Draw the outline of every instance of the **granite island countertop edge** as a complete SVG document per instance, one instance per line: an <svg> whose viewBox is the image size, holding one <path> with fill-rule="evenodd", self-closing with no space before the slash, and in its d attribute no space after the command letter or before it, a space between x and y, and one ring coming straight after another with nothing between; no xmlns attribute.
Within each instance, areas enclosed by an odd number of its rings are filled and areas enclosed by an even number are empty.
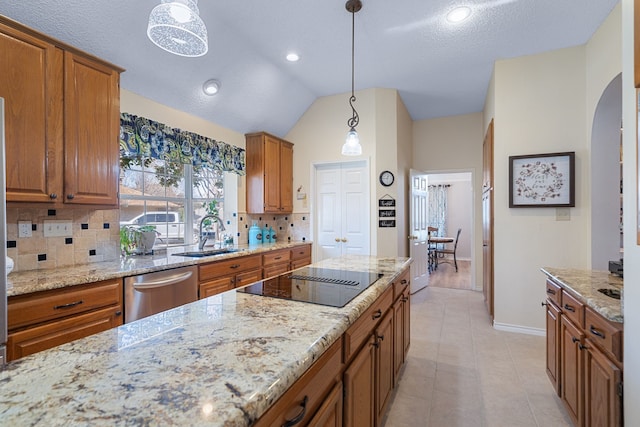
<svg viewBox="0 0 640 427"><path fill-rule="evenodd" d="M9 392L0 397L0 412L6 420L27 423L36 419L58 420L58 426L76 423L97 425L129 422L133 419L153 425L177 425L192 424L218 426L248 426L261 416L347 329L391 284L401 271L409 267L412 259L347 256L314 264L321 267L384 272L384 276L342 309L258 296L231 291L61 346L11 363L6 371L0 373L0 385ZM126 341L128 334L136 336L130 344ZM235 357L228 358L227 353L235 353Z"/></svg>

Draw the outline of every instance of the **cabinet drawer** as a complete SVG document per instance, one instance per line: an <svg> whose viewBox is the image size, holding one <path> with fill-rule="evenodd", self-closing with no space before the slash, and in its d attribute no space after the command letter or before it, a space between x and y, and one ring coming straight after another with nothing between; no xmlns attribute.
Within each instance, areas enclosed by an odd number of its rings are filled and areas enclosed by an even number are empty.
<svg viewBox="0 0 640 427"><path fill-rule="evenodd" d="M234 287L236 288L248 285L255 282L262 280L262 270L258 268L258 269L237 274L235 280Z"/></svg>
<svg viewBox="0 0 640 427"><path fill-rule="evenodd" d="M411 270L407 269L397 278L393 282L393 300L395 301L404 291L409 285L410 281L410 271Z"/></svg>
<svg viewBox="0 0 640 427"><path fill-rule="evenodd" d="M292 260L290 264L291 264L291 270L294 270L308 265L311 264L311 260L312 259L309 258L305 259Z"/></svg>
<svg viewBox="0 0 640 427"><path fill-rule="evenodd" d="M263 276L265 278L273 277L284 273L290 270L290 265L288 261L283 263L277 264L264 267Z"/></svg>
<svg viewBox="0 0 640 427"><path fill-rule="evenodd" d="M291 252L288 248L284 250L278 250L263 254L263 266L267 266L281 263L290 261Z"/></svg>
<svg viewBox="0 0 640 427"><path fill-rule="evenodd" d="M7 344L8 360L13 360L85 337L100 332L122 325L123 316L121 306L117 306L78 315L58 321L48 323L9 334Z"/></svg>
<svg viewBox="0 0 640 427"><path fill-rule="evenodd" d="M553 302L556 306L561 307L561 287L552 282L548 280L546 282L546 294L548 299Z"/></svg>
<svg viewBox="0 0 640 427"><path fill-rule="evenodd" d="M121 279L120 279L41 292L34 294L16 296L8 299L8 329L11 330L88 311L113 305L121 305L123 291Z"/></svg>
<svg viewBox="0 0 640 427"><path fill-rule="evenodd" d="M367 339L383 316L391 306L393 299L393 287L389 287L356 321L344 334L344 361L345 363L356 353L358 349Z"/></svg>
<svg viewBox="0 0 640 427"><path fill-rule="evenodd" d="M302 259L311 257L311 245L304 245L302 246L298 246L294 248L291 249L291 259L294 260Z"/></svg>
<svg viewBox="0 0 640 427"><path fill-rule="evenodd" d="M296 425L304 426L308 424L314 414L322 404L339 381L339 377L341 370L341 340L338 340L296 381L256 423L254 427L292 425L286 423L304 412L304 415Z"/></svg>
<svg viewBox="0 0 640 427"><path fill-rule="evenodd" d="M600 347L607 353L615 358L621 363L623 362L623 328L622 324L610 322L594 311L587 306L585 316L585 334L593 342Z"/></svg>
<svg viewBox="0 0 640 427"><path fill-rule="evenodd" d="M568 317L574 324L584 328L584 305L563 289L561 296L562 305L561 307L562 313Z"/></svg>
<svg viewBox="0 0 640 427"><path fill-rule="evenodd" d="M199 266L199 281L203 281L219 277L221 276L234 275L240 272L251 270L261 267L262 263L261 254L235 258L223 261L214 262Z"/></svg>

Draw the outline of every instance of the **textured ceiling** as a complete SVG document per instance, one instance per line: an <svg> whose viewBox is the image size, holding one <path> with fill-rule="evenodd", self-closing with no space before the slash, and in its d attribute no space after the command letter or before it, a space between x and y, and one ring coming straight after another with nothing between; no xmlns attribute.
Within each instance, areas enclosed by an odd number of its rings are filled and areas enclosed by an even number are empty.
<svg viewBox="0 0 640 427"><path fill-rule="evenodd" d="M200 15L208 28L209 52L201 58L186 58L170 54L155 46L146 36L148 15L160 0L28 0L1 0L0 13L127 69L121 78L122 88L242 133L265 130L283 137L317 97L349 92L351 83L351 16L345 9L343 0L320 1L298 0L199 1ZM617 4L618 0L363 0L363 9L356 14L356 90L376 87L397 89L414 120L470 113L482 110L494 62L498 59L521 56L585 43ZM473 9L471 17L461 24L449 24L445 18L447 12L459 5L467 5ZM222 81L221 91L214 98L203 95L202 82L212 78ZM301 60L295 64L285 61L284 56L291 49L300 54Z"/></svg>

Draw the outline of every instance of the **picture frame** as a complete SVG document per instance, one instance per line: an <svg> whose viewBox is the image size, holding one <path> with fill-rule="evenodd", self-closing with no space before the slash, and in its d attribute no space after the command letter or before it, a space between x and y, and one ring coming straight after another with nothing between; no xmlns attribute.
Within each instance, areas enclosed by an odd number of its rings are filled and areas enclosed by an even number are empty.
<svg viewBox="0 0 640 427"><path fill-rule="evenodd" d="M509 208L532 207L575 207L575 152L563 152L542 154L509 156Z"/></svg>

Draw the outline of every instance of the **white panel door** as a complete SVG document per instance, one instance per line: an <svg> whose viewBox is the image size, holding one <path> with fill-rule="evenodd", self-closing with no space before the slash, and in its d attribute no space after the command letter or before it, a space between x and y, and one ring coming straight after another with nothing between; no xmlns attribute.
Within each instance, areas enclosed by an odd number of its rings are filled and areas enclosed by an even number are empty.
<svg viewBox="0 0 640 427"><path fill-rule="evenodd" d="M428 187L427 174L414 170L410 170L411 196L410 201L410 223L411 225L409 238L410 242L410 255L413 260L411 267L411 292L413 293L427 286L428 282L428 197L427 189Z"/></svg>
<svg viewBox="0 0 640 427"><path fill-rule="evenodd" d="M370 251L369 224L370 226L368 168L364 161L315 166L315 200L316 212L315 210L317 240L315 261L347 254L356 254L369 255Z"/></svg>

